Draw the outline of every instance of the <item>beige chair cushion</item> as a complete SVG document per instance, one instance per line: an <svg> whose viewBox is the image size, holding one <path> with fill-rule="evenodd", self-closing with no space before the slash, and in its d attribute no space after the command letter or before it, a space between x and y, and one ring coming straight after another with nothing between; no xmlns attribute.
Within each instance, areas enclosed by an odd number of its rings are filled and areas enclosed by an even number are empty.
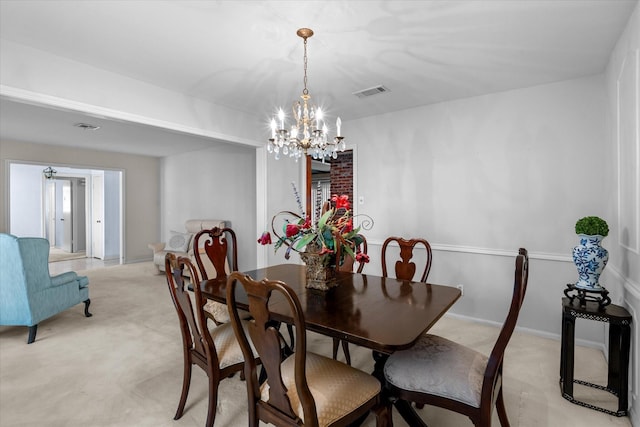
<svg viewBox="0 0 640 427"><path fill-rule="evenodd" d="M244 359L241 348L234 333L231 323L226 323L209 329L212 338L215 346L219 361L219 367L222 369L228 366L245 361ZM243 327L246 331L247 322L242 321ZM251 342L252 350L255 356L257 353Z"/></svg>
<svg viewBox="0 0 640 427"><path fill-rule="evenodd" d="M216 322L221 323L227 323L230 321L230 317L227 305L211 300L207 300L207 302L203 308L204 311L212 315ZM245 318L242 315L241 318Z"/></svg>
<svg viewBox="0 0 640 427"><path fill-rule="evenodd" d="M384 368L385 379L391 384L401 389L417 392L422 392L447 398L462 402L479 409L482 384L485 369L488 362L488 357L474 350L439 336L426 334L422 336L414 346L406 350L395 352L388 359Z"/></svg>
<svg viewBox="0 0 640 427"><path fill-rule="evenodd" d="M319 426L327 426L352 412L377 395L381 388L380 382L372 376L341 362L308 352L306 362L306 374L309 387L315 401L318 418ZM304 414L295 385L294 370L294 356L290 356L282 364L282 375L293 410L304 421ZM268 401L269 396L269 388L266 382L261 389L261 400Z"/></svg>

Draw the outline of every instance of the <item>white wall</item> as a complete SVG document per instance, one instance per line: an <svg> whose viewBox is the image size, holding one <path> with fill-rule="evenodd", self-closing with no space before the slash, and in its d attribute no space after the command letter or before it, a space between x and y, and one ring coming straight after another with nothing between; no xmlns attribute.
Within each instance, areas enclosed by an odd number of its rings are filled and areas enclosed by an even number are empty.
<svg viewBox="0 0 640 427"><path fill-rule="evenodd" d="M116 259L120 257L120 227L121 223L120 216L121 206L120 193L120 187L121 171L104 171L104 234L105 238L104 243L104 259Z"/></svg>
<svg viewBox="0 0 640 427"><path fill-rule="evenodd" d="M237 237L239 269L244 270L254 269L256 265L257 236L255 216L256 208L256 169L254 148L221 143L218 147L170 156L162 160L162 202L159 210L162 214L162 224L158 231L162 241L166 241L170 230L183 231L185 221L191 219L217 219L229 221Z"/></svg>
<svg viewBox="0 0 640 427"><path fill-rule="evenodd" d="M432 105L348 122L345 126L351 143L358 146L358 193L366 202L357 208L375 219L375 226L367 234L372 261L365 272L380 273L379 254L381 243L390 235L426 237L434 247L435 260L429 280L435 283L465 285L465 296L452 308L451 312L502 323L507 310L513 282L513 258L519 247L527 247L532 257L530 283L519 326L558 336L560 332L560 300L565 284L575 281L576 271L569 254L577 242L573 229L576 219L589 214L604 216L607 212L600 199L607 193L599 162L607 155L604 120L606 102L603 76L586 78ZM602 328L596 327L577 332L579 339L602 343Z"/></svg>
<svg viewBox="0 0 640 427"><path fill-rule="evenodd" d="M640 330L637 326L640 314L640 115L640 6L636 6L624 32L612 53L606 72L606 78L608 101L608 132L606 140L608 141L609 174L607 202L609 215L614 218L608 239L610 254L608 265L603 274L603 278L623 296L623 304L635 318L632 324L632 347L630 392L631 418L634 426L640 426L640 367L638 359L640 352Z"/></svg>
<svg viewBox="0 0 640 427"><path fill-rule="evenodd" d="M88 169L124 169L124 232L125 238L124 247L125 263L151 259L153 253L146 244L157 241L160 221L160 159L153 157L131 155L82 149L2 140L0 144L0 200L2 204L0 211L0 232L7 232L8 220L5 207L8 203L8 194L6 194L7 165L10 160L57 165L66 165L71 164Z"/></svg>
<svg viewBox="0 0 640 427"><path fill-rule="evenodd" d="M7 231L11 232L15 235L22 237L44 237L43 222L42 214L43 210L43 179L42 170L46 167L22 164L12 164L10 173L12 178L9 191L11 200L16 201L10 207L10 215L11 223Z"/></svg>

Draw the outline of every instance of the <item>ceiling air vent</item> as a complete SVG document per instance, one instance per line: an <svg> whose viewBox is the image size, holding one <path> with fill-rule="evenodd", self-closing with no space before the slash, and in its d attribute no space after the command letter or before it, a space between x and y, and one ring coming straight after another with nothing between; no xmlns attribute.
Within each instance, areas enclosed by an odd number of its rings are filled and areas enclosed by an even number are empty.
<svg viewBox="0 0 640 427"><path fill-rule="evenodd" d="M390 91L389 89L381 85L373 87L352 93L356 96L360 98L363 98Z"/></svg>
<svg viewBox="0 0 640 427"><path fill-rule="evenodd" d="M100 126L93 125L85 123L75 123L74 126L84 130L94 131L100 129Z"/></svg>

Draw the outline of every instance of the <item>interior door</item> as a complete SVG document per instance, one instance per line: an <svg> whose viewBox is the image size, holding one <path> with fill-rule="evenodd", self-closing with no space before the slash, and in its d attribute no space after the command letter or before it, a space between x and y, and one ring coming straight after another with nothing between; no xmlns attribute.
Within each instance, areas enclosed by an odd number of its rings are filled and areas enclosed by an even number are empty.
<svg viewBox="0 0 640 427"><path fill-rule="evenodd" d="M67 180L56 180L56 246L67 252L72 252L72 240L73 236L72 232L73 228L72 203L72 197L71 182Z"/></svg>
<svg viewBox="0 0 640 427"><path fill-rule="evenodd" d="M91 198L92 208L92 257L100 259L104 259L104 254L105 250L104 243L104 175L94 175L92 178L92 194Z"/></svg>
<svg viewBox="0 0 640 427"><path fill-rule="evenodd" d="M62 198L63 204L62 221L64 221L63 241L62 250L69 252L73 252L73 233L72 194L72 185L70 181L63 181L62 190Z"/></svg>
<svg viewBox="0 0 640 427"><path fill-rule="evenodd" d="M51 246L55 246L56 242L55 234L56 230L56 208L55 210L56 202L56 195L55 182L52 180L46 180L45 185L45 216L44 220L45 224L45 238L49 241Z"/></svg>

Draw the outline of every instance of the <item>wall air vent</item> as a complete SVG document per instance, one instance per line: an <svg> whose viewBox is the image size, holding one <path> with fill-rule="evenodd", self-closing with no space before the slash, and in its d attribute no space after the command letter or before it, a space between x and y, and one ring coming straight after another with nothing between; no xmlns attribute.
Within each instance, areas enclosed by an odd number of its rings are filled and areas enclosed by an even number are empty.
<svg viewBox="0 0 640 427"><path fill-rule="evenodd" d="M84 130L94 131L100 129L100 126L93 125L85 123L75 123L74 126Z"/></svg>
<svg viewBox="0 0 640 427"><path fill-rule="evenodd" d="M381 85L377 86L358 91L353 93L356 97L363 98L390 91L389 89Z"/></svg>

